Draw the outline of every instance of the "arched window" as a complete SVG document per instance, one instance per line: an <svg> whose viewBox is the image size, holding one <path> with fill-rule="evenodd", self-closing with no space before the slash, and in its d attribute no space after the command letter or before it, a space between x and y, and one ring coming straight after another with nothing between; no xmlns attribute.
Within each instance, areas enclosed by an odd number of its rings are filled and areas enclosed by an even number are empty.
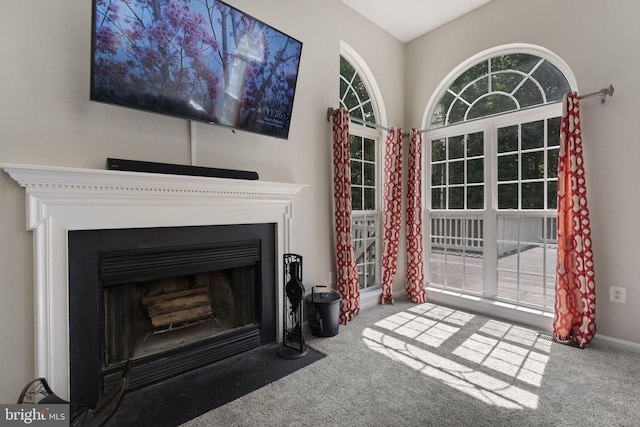
<svg viewBox="0 0 640 427"><path fill-rule="evenodd" d="M345 44L341 44L340 61L340 106L347 109L352 120L350 124L352 200L353 211L352 218L353 241L360 287L362 290L380 287L380 240L381 220L380 205L381 183L381 134L378 128L367 124L380 124L381 111L383 111L375 82L370 72L360 57Z"/></svg>
<svg viewBox="0 0 640 427"><path fill-rule="evenodd" d="M564 94L571 90L569 82L562 72L548 60L532 54L522 53L510 53L491 57L466 69L446 90L439 98L431 118L430 128L449 125L466 121L530 107L542 105L561 100Z"/></svg>
<svg viewBox="0 0 640 427"><path fill-rule="evenodd" d="M449 289L553 311L555 280L557 168L561 101L564 94L576 89L573 74L563 61L545 49L529 45L510 45L489 50L473 57L452 71L440 85L425 112L427 174L424 181L428 184L427 198L429 236L428 249L430 286Z"/></svg>

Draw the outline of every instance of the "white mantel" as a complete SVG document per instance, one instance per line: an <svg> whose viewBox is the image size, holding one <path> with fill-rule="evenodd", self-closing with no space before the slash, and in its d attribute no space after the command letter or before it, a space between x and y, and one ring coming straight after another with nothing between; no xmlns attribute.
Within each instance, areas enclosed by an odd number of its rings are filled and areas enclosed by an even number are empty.
<svg viewBox="0 0 640 427"><path fill-rule="evenodd" d="M277 249L276 260L282 260L283 254L290 251L293 198L305 185L259 181L115 171L12 164L0 164L1 168L26 190L27 229L33 231L34 251L35 319L35 376L46 377L56 392L64 397L69 396L68 311L68 278L67 231L74 230L265 223L276 223ZM277 291L277 338L282 340L282 289ZM278 261L276 282L281 288L282 266Z"/></svg>

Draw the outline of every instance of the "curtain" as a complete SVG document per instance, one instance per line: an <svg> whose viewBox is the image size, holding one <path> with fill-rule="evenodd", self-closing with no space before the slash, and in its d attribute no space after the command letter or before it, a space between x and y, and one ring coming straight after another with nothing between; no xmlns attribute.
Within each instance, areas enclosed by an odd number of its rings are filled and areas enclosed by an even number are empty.
<svg viewBox="0 0 640 427"><path fill-rule="evenodd" d="M410 143L408 154L407 195L406 218L406 250L407 254L406 267L406 291L408 296L413 302L420 303L426 302L424 283L423 245L422 226L422 201L421 197L422 177L422 133L416 128L411 128Z"/></svg>
<svg viewBox="0 0 640 427"><path fill-rule="evenodd" d="M333 154L335 232L336 250L336 262L337 270L336 277L338 291L341 297L340 316L340 324L346 324L359 312L360 304L359 283L352 239L352 206L351 183L350 150L349 119L347 110L341 108L333 118Z"/></svg>
<svg viewBox="0 0 640 427"><path fill-rule="evenodd" d="M560 134L558 177L558 254L555 304L554 337L560 340L573 340L581 347L587 346L595 334L595 293L594 270L589 212L587 205L585 173L583 158L578 96L576 92L565 95Z"/></svg>
<svg viewBox="0 0 640 427"><path fill-rule="evenodd" d="M382 280L382 293L379 304L394 303L393 290L392 290L397 268L398 249L400 240L402 197L402 130L398 128L393 128L387 133L384 170L384 195L382 256L381 260Z"/></svg>

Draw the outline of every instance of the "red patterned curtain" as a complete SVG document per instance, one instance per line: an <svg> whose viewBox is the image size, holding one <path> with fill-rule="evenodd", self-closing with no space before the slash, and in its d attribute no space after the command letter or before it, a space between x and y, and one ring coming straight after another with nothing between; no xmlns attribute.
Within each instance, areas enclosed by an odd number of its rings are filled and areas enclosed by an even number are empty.
<svg viewBox="0 0 640 427"><path fill-rule="evenodd" d="M581 347L587 346L594 336L596 331L595 318L595 293L594 270L589 212L587 204L585 174L582 150L581 128L579 112L579 102L577 93L568 93L565 98L564 111L561 125L558 174L558 253L554 330L554 336L560 340L572 339Z"/></svg>
<svg viewBox="0 0 640 427"><path fill-rule="evenodd" d="M410 143L408 154L407 199L406 214L406 250L407 254L406 269L406 291L408 296L413 302L420 303L426 302L424 283L423 245L422 226L422 202L421 198L422 174L422 133L416 128L411 128Z"/></svg>
<svg viewBox="0 0 640 427"><path fill-rule="evenodd" d="M392 290L397 268L398 249L400 240L402 197L402 129L393 128L387 133L384 173L384 196L382 256L381 260L382 278L382 294L380 298L380 304L393 303L394 299Z"/></svg>
<svg viewBox="0 0 640 427"><path fill-rule="evenodd" d="M351 182L350 151L349 118L347 110L341 108L333 117L333 157L335 228L337 276L336 277L338 291L341 296L340 323L344 325L359 313L360 305L359 283L352 239L352 205Z"/></svg>

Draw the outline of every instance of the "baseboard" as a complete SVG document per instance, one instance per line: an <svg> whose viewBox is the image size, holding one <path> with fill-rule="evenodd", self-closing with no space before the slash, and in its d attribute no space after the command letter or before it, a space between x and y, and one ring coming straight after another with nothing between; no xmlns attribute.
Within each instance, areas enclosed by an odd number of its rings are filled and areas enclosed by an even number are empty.
<svg viewBox="0 0 640 427"><path fill-rule="evenodd" d="M640 344L633 342L619 339L607 336L597 334L591 342L605 345L619 349L636 353L640 353Z"/></svg>

